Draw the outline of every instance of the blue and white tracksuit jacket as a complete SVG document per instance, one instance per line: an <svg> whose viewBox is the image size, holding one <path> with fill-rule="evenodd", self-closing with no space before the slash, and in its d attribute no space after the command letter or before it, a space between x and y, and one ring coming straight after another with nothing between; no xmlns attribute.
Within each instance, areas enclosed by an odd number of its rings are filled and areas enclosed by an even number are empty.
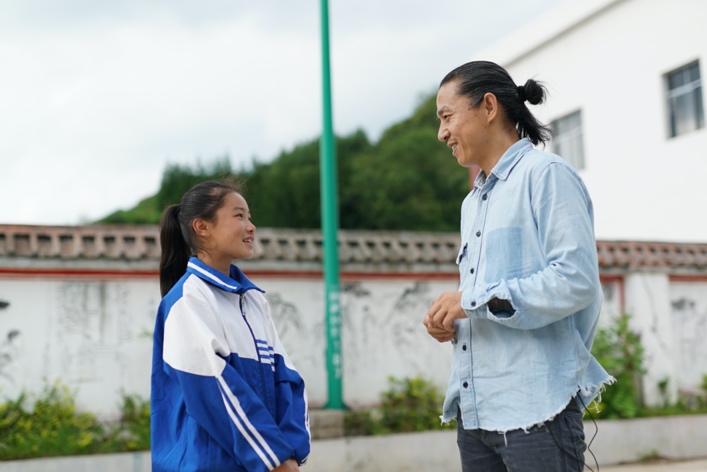
<svg viewBox="0 0 707 472"><path fill-rule="evenodd" d="M268 303L259 289L234 265L229 278L192 257L185 274L163 299L158 309L154 337L151 395L151 432L152 470L156 472L169 471L269 471L291 458L302 464L310 452L310 435L304 381L295 369L281 344L271 317Z"/></svg>

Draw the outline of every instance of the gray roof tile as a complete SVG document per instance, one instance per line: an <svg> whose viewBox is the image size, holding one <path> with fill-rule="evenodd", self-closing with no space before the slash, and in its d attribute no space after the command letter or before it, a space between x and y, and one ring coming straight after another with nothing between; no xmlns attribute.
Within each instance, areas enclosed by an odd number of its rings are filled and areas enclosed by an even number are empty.
<svg viewBox="0 0 707 472"><path fill-rule="evenodd" d="M0 225L0 258L23 258L65 260L91 260L158 261L160 252L158 227L153 225L101 225L67 226ZM341 264L366 265L404 265L445 266L454 265L460 239L457 233L370 231L339 230L339 254ZM707 271L707 244L623 241L597 241L597 251L600 268L607 270L653 270L670 272L683 269L702 272ZM254 261L298 263L321 263L323 245L321 231L264 228L257 231Z"/></svg>

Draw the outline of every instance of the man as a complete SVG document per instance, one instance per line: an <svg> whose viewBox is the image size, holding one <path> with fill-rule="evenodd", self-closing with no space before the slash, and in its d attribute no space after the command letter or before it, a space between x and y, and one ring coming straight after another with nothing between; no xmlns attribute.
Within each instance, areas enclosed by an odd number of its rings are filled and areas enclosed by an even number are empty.
<svg viewBox="0 0 707 472"><path fill-rule="evenodd" d="M532 79L518 87L504 69L489 61L468 62L449 73L442 81L437 96L437 112L440 123L438 138L447 144L460 165L481 167L473 188L461 206L461 246L457 259L460 272L460 286L457 292L443 293L434 301L423 322L430 335L440 342L452 341L454 347L452 371L441 418L445 422L458 418L458 441L463 471L584 471L583 408L597 397L604 384L614 381L590 354L602 300L594 235L592 202L582 181L570 165L556 155L534 149L533 145L547 142L551 130L536 120L524 103L540 104L546 95L543 87Z"/></svg>

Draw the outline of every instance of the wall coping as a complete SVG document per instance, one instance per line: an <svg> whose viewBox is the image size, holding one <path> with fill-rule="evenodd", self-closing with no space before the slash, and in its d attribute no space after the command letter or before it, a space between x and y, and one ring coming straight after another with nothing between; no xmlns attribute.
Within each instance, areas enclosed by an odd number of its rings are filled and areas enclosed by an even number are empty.
<svg viewBox="0 0 707 472"><path fill-rule="evenodd" d="M18 260L22 260L24 265L52 266L52 261L72 264L81 267L94 261L140 263L146 268L157 270L160 254L159 231L157 225L94 225L72 226L0 225L0 266L15 266ZM340 265L358 270L418 271L457 273L455 261L459 245L459 234L445 232L376 231L340 230L338 234ZM600 270L605 272L646 270L676 274L707 274L707 243L693 243L599 240L596 245ZM323 240L321 230L265 228L257 231L255 242L255 257L246 265L276 268L290 267L296 271L309 270L320 271L323 257Z"/></svg>

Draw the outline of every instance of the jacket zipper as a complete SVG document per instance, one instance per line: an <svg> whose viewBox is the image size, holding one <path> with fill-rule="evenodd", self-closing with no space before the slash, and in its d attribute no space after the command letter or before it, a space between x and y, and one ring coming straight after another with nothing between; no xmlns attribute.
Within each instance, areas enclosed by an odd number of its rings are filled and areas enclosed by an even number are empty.
<svg viewBox="0 0 707 472"><path fill-rule="evenodd" d="M261 394L264 399L265 397L265 381L263 373L263 365L261 356L258 344L252 328L246 316L243 304L245 294L241 294L239 300L239 304L243 319L248 327L252 338L258 359L260 377L261 379Z"/></svg>

